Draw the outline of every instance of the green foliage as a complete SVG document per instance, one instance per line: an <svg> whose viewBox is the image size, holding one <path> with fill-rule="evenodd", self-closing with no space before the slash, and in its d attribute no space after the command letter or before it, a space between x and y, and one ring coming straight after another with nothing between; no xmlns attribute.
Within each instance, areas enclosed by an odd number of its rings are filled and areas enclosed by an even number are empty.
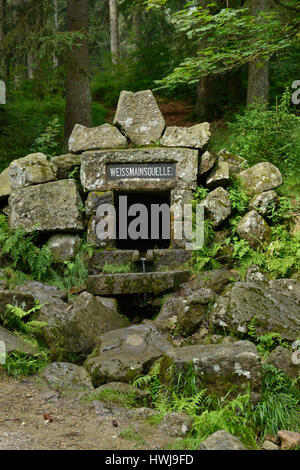
<svg viewBox="0 0 300 470"><path fill-rule="evenodd" d="M8 304L6 309L4 313L0 314L0 318L2 323L4 327L12 331L18 331L30 337L40 331L43 327L47 326L47 323L38 321L31 319L31 318L35 312L40 310L44 304L41 305L37 300L33 308L26 312L22 308Z"/></svg>
<svg viewBox="0 0 300 470"><path fill-rule="evenodd" d="M51 267L52 261L50 250L47 246L38 247L34 242L36 235L35 233L27 234L25 230L21 229L14 231L9 229L7 219L4 215L0 215L0 244L2 253L7 255L11 258L13 267L26 273L30 273L36 280L41 281L47 278L51 275L52 271Z"/></svg>
<svg viewBox="0 0 300 470"><path fill-rule="evenodd" d="M279 429L287 429L291 431L299 431L300 415L299 409L300 393L295 382L285 374L271 365L263 365L262 398L254 409L252 417L255 427L259 430L261 441L265 438L266 434L276 435Z"/></svg>
<svg viewBox="0 0 300 470"><path fill-rule="evenodd" d="M171 448L182 448L193 449L198 447L199 443L218 430L224 430L240 438L248 447L257 449L257 436L262 442L267 434L275 435L279 429L299 430L299 402L300 394L297 383L271 365L263 365L262 390L262 395L257 405L252 404L249 390L246 394L231 398L231 390L223 397L208 394L205 389L198 389L195 384L184 385L184 378L176 384L166 386L161 383L159 377L159 362L147 376L140 377L135 381L135 385L147 389L152 393L154 406L158 414L148 420L155 425L160 422L165 414L169 412L184 412L193 417L194 422L191 434L184 439L177 442ZM264 338L261 343L269 345L275 337ZM188 383L194 374L190 374L186 381Z"/></svg>
<svg viewBox="0 0 300 470"><path fill-rule="evenodd" d="M300 118L296 116L290 106L290 93L285 91L278 105L266 109L263 104L258 102L250 107L245 109L244 113L235 115L233 122L228 124L228 128L230 135L229 150L233 153L240 155L246 159L252 165L264 161L268 161L279 167L285 174L299 169L299 161L300 141L299 137L300 131Z"/></svg>
<svg viewBox="0 0 300 470"><path fill-rule="evenodd" d="M286 348L289 348L289 344L283 340L280 334L275 332L271 332L263 335L257 335L257 321L254 316L248 324L248 336L250 337L251 341L255 343L258 351L260 355L264 358L276 347L279 345Z"/></svg>
<svg viewBox="0 0 300 470"><path fill-rule="evenodd" d="M88 401L98 400L103 401L109 404L113 405L117 404L126 408L132 409L140 406L134 393L119 391L111 389L104 389L100 391L93 393L87 397Z"/></svg>
<svg viewBox="0 0 300 470"><path fill-rule="evenodd" d="M59 97L52 97L42 101L33 98L15 97L2 109L0 115L0 125L1 129L0 140L0 152L1 170L5 169L12 160L23 157L30 153L33 145L40 136L45 133L45 130L54 116L58 116L60 127L63 123L64 109L64 100ZM62 135L58 136L56 135L55 139L57 152L62 153Z"/></svg>
<svg viewBox="0 0 300 470"><path fill-rule="evenodd" d="M46 354L39 353L39 355L33 356L28 355L20 352L13 352L7 355L5 364L2 365L2 369L6 372L7 375L12 377L18 379L31 375L35 375L47 365L48 361Z"/></svg>
<svg viewBox="0 0 300 470"><path fill-rule="evenodd" d="M33 153L37 152L41 152L50 157L58 154L61 147L61 142L59 142L59 138L61 137L62 133L62 127L57 116L54 116L49 122L44 132L40 136L36 138L30 150Z"/></svg>
<svg viewBox="0 0 300 470"><path fill-rule="evenodd" d="M160 379L159 376L160 362L157 362L157 363L153 365L148 374L146 375L141 376L135 379L133 383L134 386L140 388L146 388L150 391L153 401L155 401L159 395L161 387Z"/></svg>
<svg viewBox="0 0 300 470"><path fill-rule="evenodd" d="M85 285L86 279L88 275L88 270L86 264L86 256L90 256L92 248L90 244L82 243L76 256L74 261L68 261L64 262L65 268L62 279L62 283L65 288L70 291L72 288L81 287Z"/></svg>
<svg viewBox="0 0 300 470"><path fill-rule="evenodd" d="M74 260L65 262L63 266L58 266L54 264L49 247L46 245L38 246L36 241L38 234L34 233L28 234L22 229L14 231L9 229L5 215L0 215L0 246L2 254L7 254L11 260L11 267L5 269L9 280L11 289L16 285L28 280L32 279L53 284L70 291L71 289L84 286L88 273L86 265L86 260L87 256L91 256L93 249L91 245L84 242L83 241Z"/></svg>
<svg viewBox="0 0 300 470"><path fill-rule="evenodd" d="M132 270L132 265L130 264L113 264L105 263L102 269L103 273L115 274L120 273L130 273Z"/></svg>
<svg viewBox="0 0 300 470"><path fill-rule="evenodd" d="M268 60L275 52L283 50L291 46L296 40L298 16L291 16L288 23L275 11L260 12L257 16L250 16L248 8L221 8L215 3L204 6L195 6L194 2L190 2L183 8L172 15L172 22L180 33L184 33L191 44L191 49L187 57L168 75L162 80L156 82L163 89L173 89L184 83L196 84L200 77L221 75L240 67L259 57ZM203 46L199 51L199 44Z"/></svg>
<svg viewBox="0 0 300 470"><path fill-rule="evenodd" d="M233 211L237 212L238 213L243 213L247 209L249 202L250 198L247 195L244 190L241 180L236 179L233 183L228 190L230 200Z"/></svg>
<svg viewBox="0 0 300 470"><path fill-rule="evenodd" d="M144 445L147 443L146 442L143 437L132 428L133 427L128 426L128 427L120 431L119 437L127 439L135 442L135 447Z"/></svg>
<svg viewBox="0 0 300 470"><path fill-rule="evenodd" d="M246 443L250 446L256 448L253 426L251 426L248 419L248 415L250 407L250 397L249 393L244 395L240 395L235 399L228 401L224 398L218 399L215 409L207 410L203 411L200 416L196 416L194 421L193 430L198 439L202 441L218 430L223 430L229 433L240 437L242 441Z"/></svg>

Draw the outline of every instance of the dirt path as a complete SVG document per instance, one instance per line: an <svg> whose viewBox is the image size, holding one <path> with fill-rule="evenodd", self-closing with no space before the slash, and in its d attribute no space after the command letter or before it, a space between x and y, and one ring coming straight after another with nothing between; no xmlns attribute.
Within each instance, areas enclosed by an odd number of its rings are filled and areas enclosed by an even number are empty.
<svg viewBox="0 0 300 470"><path fill-rule="evenodd" d="M164 449L172 439L162 434L157 428L145 421L132 416L128 417L128 411L124 410L118 413L110 415L97 415L93 403L89 403L82 400L82 394L59 392L50 389L46 386L31 380L16 381L0 375L0 450L56 450L60 449L85 450L113 450ZM44 413L50 414L54 421L45 425ZM123 432L127 432L130 428L130 438L121 437ZM117 427L113 426L113 421L118 423Z"/></svg>

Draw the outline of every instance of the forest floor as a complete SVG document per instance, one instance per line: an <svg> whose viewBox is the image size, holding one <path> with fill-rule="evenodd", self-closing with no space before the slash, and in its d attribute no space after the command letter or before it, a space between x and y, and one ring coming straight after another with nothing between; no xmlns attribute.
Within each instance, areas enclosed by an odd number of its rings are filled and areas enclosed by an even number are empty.
<svg viewBox="0 0 300 470"><path fill-rule="evenodd" d="M164 449L173 440L147 421L128 416L128 411L120 412L116 415L100 416L96 414L93 402L89 402L83 399L82 393L69 392L63 391L58 392L50 389L45 385L37 382L32 377L25 380L15 380L0 374L0 450L135 450L139 449L150 450ZM44 414L50 415L54 421L45 424ZM117 422L119 426L114 427L113 421Z"/></svg>
<svg viewBox="0 0 300 470"><path fill-rule="evenodd" d="M191 127L192 126L199 123L199 121L193 121L193 113L195 108L195 104L184 101L172 101L164 99L160 97L156 97L157 104L165 120L167 126ZM106 120L108 123L112 123L116 112L116 107L110 109L108 115L106 116Z"/></svg>

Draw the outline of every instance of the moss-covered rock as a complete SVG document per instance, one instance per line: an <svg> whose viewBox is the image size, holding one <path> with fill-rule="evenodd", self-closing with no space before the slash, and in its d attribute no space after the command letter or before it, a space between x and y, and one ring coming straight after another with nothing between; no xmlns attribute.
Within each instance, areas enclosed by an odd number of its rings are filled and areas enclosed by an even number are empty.
<svg viewBox="0 0 300 470"><path fill-rule="evenodd" d="M264 219L256 210L252 210L242 217L239 222L237 228L237 233L239 237L248 241L253 248L260 246L261 244L269 241L271 234L271 229L267 223Z"/></svg>
<svg viewBox="0 0 300 470"><path fill-rule="evenodd" d="M289 285L292 285L293 289L286 288L286 283L274 283L276 284L261 282L238 282L232 285L225 294L219 297L216 302L211 313L211 326L220 327L228 332L241 333L247 333L250 320L256 318L256 329L258 335L274 332L280 333L283 339L294 340L300 335L300 304L299 283L291 279Z"/></svg>
<svg viewBox="0 0 300 470"><path fill-rule="evenodd" d="M187 381L194 377L198 385L202 388L207 388L209 392L220 396L224 396L230 391L236 395L247 391L248 384L250 384L251 390L256 396L260 394L261 388L261 361L255 345L247 341L238 341L231 344L215 344L188 346L170 351L163 356L160 365L160 375L161 381L167 385L175 385L179 382L183 386L187 386Z"/></svg>
<svg viewBox="0 0 300 470"><path fill-rule="evenodd" d="M9 199L10 216L9 218L10 228L15 230L21 228L29 232L35 231L44 232L78 231L84 228L82 216L79 207L82 203L75 180L63 180L27 187L17 189L13 191Z"/></svg>
<svg viewBox="0 0 300 470"><path fill-rule="evenodd" d="M12 190L29 186L42 183L46 183L55 179L53 172L47 159L46 155L40 153L36 153L25 156L26 157L15 160L10 164L9 171L10 183Z"/></svg>
<svg viewBox="0 0 300 470"><path fill-rule="evenodd" d="M94 386L97 386L109 382L123 382L130 383L132 380L140 375L147 373L153 363L165 353L173 349L173 346L162 336L157 331L151 324L142 324L137 326L132 326L109 332L104 334L99 337L99 346L92 356L85 361L85 366L92 378Z"/></svg>
<svg viewBox="0 0 300 470"><path fill-rule="evenodd" d="M244 189L247 194L252 197L263 192L279 187L283 182L281 173L280 173L279 169L269 162L261 162L249 169L243 171L236 176L242 181Z"/></svg>

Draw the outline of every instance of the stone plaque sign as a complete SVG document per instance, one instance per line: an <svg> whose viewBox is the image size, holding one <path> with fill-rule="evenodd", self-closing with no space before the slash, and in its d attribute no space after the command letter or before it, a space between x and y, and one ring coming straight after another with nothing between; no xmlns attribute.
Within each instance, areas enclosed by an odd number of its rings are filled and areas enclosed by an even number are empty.
<svg viewBox="0 0 300 470"><path fill-rule="evenodd" d="M143 178L144 179L154 178L159 179L172 179L176 178L176 163L147 163L139 164L135 163L129 164L107 164L107 178L111 180Z"/></svg>

